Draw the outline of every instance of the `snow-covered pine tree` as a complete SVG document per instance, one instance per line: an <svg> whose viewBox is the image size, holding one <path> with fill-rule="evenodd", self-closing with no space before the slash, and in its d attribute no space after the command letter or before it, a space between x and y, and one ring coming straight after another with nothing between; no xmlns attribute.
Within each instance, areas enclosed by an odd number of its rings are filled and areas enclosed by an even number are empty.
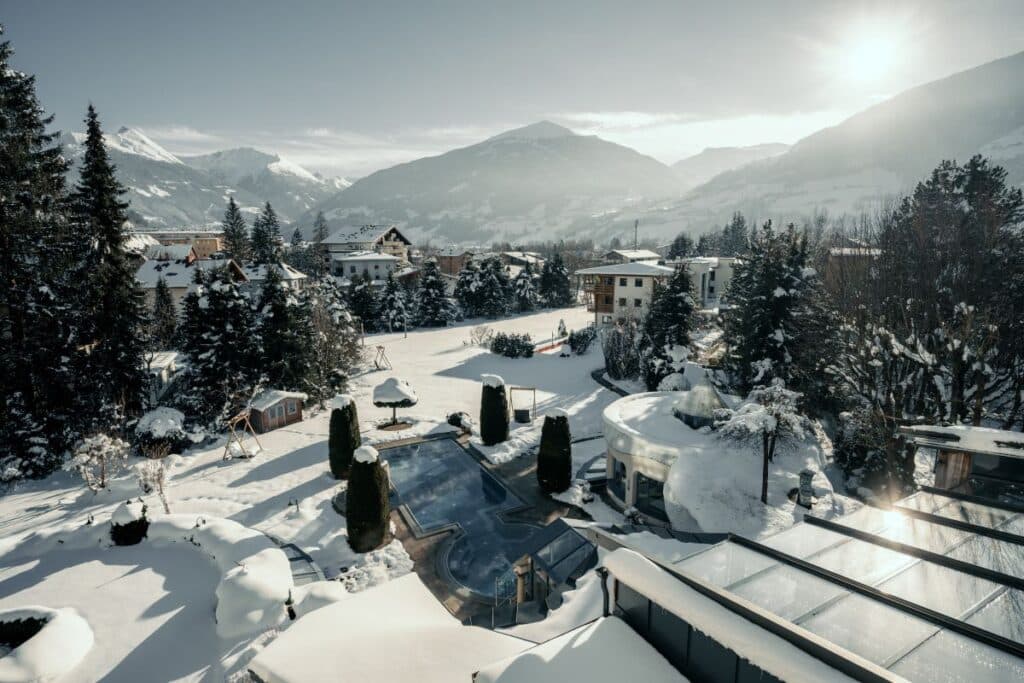
<svg viewBox="0 0 1024 683"><path fill-rule="evenodd" d="M687 257L693 255L694 249L694 244L692 239L686 233L679 233L673 240L671 244L667 255L669 259L677 259Z"/></svg>
<svg viewBox="0 0 1024 683"><path fill-rule="evenodd" d="M117 410L133 415L141 408L145 383L143 368L144 334L144 298L135 278L136 267L125 249L127 203L120 198L127 192L117 179L104 142L103 133L94 107L90 104L86 118L86 138L79 181L70 199L74 223L89 245L85 256L87 301L85 309L90 321L91 351L84 362L83 389L79 396L86 406L98 406L102 410Z"/></svg>
<svg viewBox="0 0 1024 683"><path fill-rule="evenodd" d="M454 292L455 298L461 308L465 317L476 317L482 315L483 291L483 285L481 271L477 262L472 259L468 259L459 273Z"/></svg>
<svg viewBox="0 0 1024 683"><path fill-rule="evenodd" d="M385 285L378 316L382 327L390 332L405 330L410 321L405 292L400 283L394 278L393 274L389 272Z"/></svg>
<svg viewBox="0 0 1024 683"><path fill-rule="evenodd" d="M292 234L290 243L293 248L299 248L303 243L303 237L300 229L296 226Z"/></svg>
<svg viewBox="0 0 1024 683"><path fill-rule="evenodd" d="M512 286L514 292L515 306L516 311L523 313L532 311L536 309L539 302L539 296L536 289L535 276L529 262L520 271L513 281Z"/></svg>
<svg viewBox="0 0 1024 683"><path fill-rule="evenodd" d="M429 259L423 265L417 299L417 320L419 325L427 327L443 327L453 321L455 317L451 301L447 295L444 280L437 263L436 259Z"/></svg>
<svg viewBox="0 0 1024 683"><path fill-rule="evenodd" d="M511 286L506 267L496 255L485 259L481 265L480 276L482 290L480 296L480 314L490 318L502 317L508 313L511 301Z"/></svg>
<svg viewBox="0 0 1024 683"><path fill-rule="evenodd" d="M157 281L154 291L154 301L152 313L150 317L150 332L149 337L151 351L172 349L177 333L177 313L173 299L165 279L161 276Z"/></svg>
<svg viewBox="0 0 1024 683"><path fill-rule="evenodd" d="M322 279L326 273L327 265L324 257L322 244L328 238L328 225L325 217L322 211L318 211L313 224L312 231L312 248L310 256L309 272L308 275L317 280Z"/></svg>
<svg viewBox="0 0 1024 683"><path fill-rule="evenodd" d="M258 311L258 337L260 345L260 368L264 385L272 388L295 391L306 391L310 386L312 333L309 307L304 299L285 286L278 266L270 265L267 269L267 273L261 289Z"/></svg>
<svg viewBox="0 0 1024 683"><path fill-rule="evenodd" d="M246 262L251 256L251 246L248 226L237 204L232 196L226 209L222 223L222 228L224 236L224 249L231 257L240 262Z"/></svg>
<svg viewBox="0 0 1024 683"><path fill-rule="evenodd" d="M348 294L349 312L361 321L365 331L369 332L378 329L379 306L378 299L369 276L356 273L351 279Z"/></svg>
<svg viewBox="0 0 1024 683"><path fill-rule="evenodd" d="M267 264L279 262L280 225L279 220L271 204L267 202L260 214L254 221L251 240L252 260L258 264Z"/></svg>
<svg viewBox="0 0 1024 683"><path fill-rule="evenodd" d="M656 286L651 303L644 320L641 352L643 359L644 381L649 391L657 390L662 380L674 371L672 365L673 353L690 346L696 306L693 296L692 282L688 268L683 265L678 267L664 286Z"/></svg>
<svg viewBox="0 0 1024 683"><path fill-rule="evenodd" d="M309 283L301 292L309 308L313 333L310 350L312 358L308 392L312 400L319 400L345 390L347 383L360 359L360 352L358 332L353 325L353 320L346 307L342 293L331 278Z"/></svg>
<svg viewBox="0 0 1024 683"><path fill-rule="evenodd" d="M573 293L568 271L565 266L561 254L556 252L543 266L540 281L539 295L545 306L559 308L573 305Z"/></svg>

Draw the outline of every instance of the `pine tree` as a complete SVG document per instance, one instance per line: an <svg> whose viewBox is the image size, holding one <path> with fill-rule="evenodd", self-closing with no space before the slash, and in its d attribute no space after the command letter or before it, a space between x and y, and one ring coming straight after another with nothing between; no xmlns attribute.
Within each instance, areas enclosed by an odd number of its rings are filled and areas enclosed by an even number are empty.
<svg viewBox="0 0 1024 683"><path fill-rule="evenodd" d="M328 225L325 217L323 211L318 211L313 224L313 242L319 246L328 238Z"/></svg>
<svg viewBox="0 0 1024 683"><path fill-rule="evenodd" d="M331 278L308 283L301 293L309 310L313 335L310 345L311 364L308 391L311 400L319 400L345 390L348 382L361 357L358 334L353 324L353 320L346 307L341 291Z"/></svg>
<svg viewBox="0 0 1024 683"><path fill-rule="evenodd" d="M398 330L405 330L409 319L405 291L398 281L394 279L393 274L389 273L386 281L379 311L381 326L391 332Z"/></svg>
<svg viewBox="0 0 1024 683"><path fill-rule="evenodd" d="M279 268L272 265L267 267L267 273L261 289L258 323L261 361L260 365L265 385L278 389L304 391L308 388L311 369L312 332L309 309L304 298L299 297L284 285Z"/></svg>
<svg viewBox="0 0 1024 683"><path fill-rule="evenodd" d="M231 257L240 262L246 262L251 257L251 247L248 227L233 196L229 200L222 224L222 228L224 236L224 249Z"/></svg>
<svg viewBox="0 0 1024 683"><path fill-rule="evenodd" d="M345 514L349 544L354 551L360 553L370 552L384 544L388 536L388 520L390 513L388 473L384 468L375 449L368 446L361 446L356 452L351 464L348 486L346 490L346 503Z"/></svg>
<svg viewBox="0 0 1024 683"><path fill-rule="evenodd" d="M509 412L508 402L505 385L495 376L485 375L481 393L480 435L484 446L492 446L507 440L509 432L508 416Z"/></svg>
<svg viewBox="0 0 1024 683"><path fill-rule="evenodd" d="M312 228L313 242L310 255L309 271L307 274L313 278L318 280L323 278L327 271L327 264L325 255L323 251L323 242L328 238L328 225L325 217L322 211L318 211Z"/></svg>
<svg viewBox="0 0 1024 683"><path fill-rule="evenodd" d="M539 302L539 297L536 290L535 283L535 277L529 262L519 273L513 281L512 286L514 291L515 307L517 311L523 313L535 310Z"/></svg>
<svg viewBox="0 0 1024 683"><path fill-rule="evenodd" d="M480 268L474 260L468 259L461 270L460 270L454 292L455 298L462 309L464 317L475 317L483 315L482 308L484 291Z"/></svg>
<svg viewBox="0 0 1024 683"><path fill-rule="evenodd" d="M86 311L92 323L90 329L93 347L86 363L84 379L91 390L83 400L107 410L122 410L131 415L141 408L145 381L143 371L143 325L145 318L142 293L135 279L135 266L125 250L127 203L120 200L126 191L116 178L114 166L110 162L95 109L90 105L85 119L87 130L80 179L71 198L73 219L82 235L87 237L90 247L87 253Z"/></svg>
<svg viewBox="0 0 1024 683"><path fill-rule="evenodd" d="M329 463L331 472L335 479L347 479L350 470L354 453L362 444L356 404L353 398L347 395L338 395L332 401L332 410L329 425Z"/></svg>
<svg viewBox="0 0 1024 683"><path fill-rule="evenodd" d="M555 253L550 259L546 261L541 274L539 295L546 306L555 308L571 306L573 302L572 288L569 276L560 253Z"/></svg>
<svg viewBox="0 0 1024 683"><path fill-rule="evenodd" d="M681 233L676 236L671 244L667 255L669 259L678 259L691 256L694 252L694 244L692 239L685 233Z"/></svg>
<svg viewBox="0 0 1024 683"><path fill-rule="evenodd" d="M164 278L159 276L154 292L154 301L152 314L150 320L150 341L152 350L164 350L172 348L177 334L177 314L172 296Z"/></svg>
<svg viewBox="0 0 1024 683"><path fill-rule="evenodd" d="M480 314L490 318L502 317L508 313L511 299L511 285L505 266L497 256L487 258L481 265L480 276L481 287L480 300Z"/></svg>
<svg viewBox="0 0 1024 683"><path fill-rule="evenodd" d="M300 247L303 243L303 237L300 229L296 227L293 232L291 239L291 246L294 248Z"/></svg>
<svg viewBox="0 0 1024 683"><path fill-rule="evenodd" d="M268 201L263 210L254 222L252 233L252 258L254 263L261 264L277 263L279 259L280 225L276 213Z"/></svg>
<svg viewBox="0 0 1024 683"><path fill-rule="evenodd" d="M379 313L379 304L369 276L358 274L352 277L348 293L349 309L352 315L358 318L361 322L365 331L373 331L377 329Z"/></svg>
<svg viewBox="0 0 1024 683"><path fill-rule="evenodd" d="M642 347L645 383L649 391L656 391L662 380L674 371L672 365L674 358L679 356L679 351L687 349L690 345L696 307L693 297L692 282L688 268L684 265L677 268L665 286L656 287L643 327L644 335Z"/></svg>
<svg viewBox="0 0 1024 683"><path fill-rule="evenodd" d="M420 286L417 298L417 320L419 325L427 327L443 327L453 321L455 316L451 302L447 295L444 281L435 259L430 259L423 264L423 268L420 278Z"/></svg>

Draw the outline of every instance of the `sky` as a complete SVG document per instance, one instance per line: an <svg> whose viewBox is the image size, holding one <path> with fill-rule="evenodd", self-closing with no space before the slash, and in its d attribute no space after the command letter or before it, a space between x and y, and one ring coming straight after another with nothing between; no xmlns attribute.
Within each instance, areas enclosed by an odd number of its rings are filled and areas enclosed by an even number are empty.
<svg viewBox="0 0 1024 683"><path fill-rule="evenodd" d="M79 130L87 103L95 103L107 130L136 126L175 154L192 154L250 145L328 174L358 177L387 166L474 143L508 129L546 119L623 144L670 164L707 147L793 142L907 88L1024 50L1024 0L890 0L883 2L800 0L637 1L569 0L353 2L321 1L150 0L0 0L0 20L15 51L14 67L36 75L39 98L60 129Z"/></svg>

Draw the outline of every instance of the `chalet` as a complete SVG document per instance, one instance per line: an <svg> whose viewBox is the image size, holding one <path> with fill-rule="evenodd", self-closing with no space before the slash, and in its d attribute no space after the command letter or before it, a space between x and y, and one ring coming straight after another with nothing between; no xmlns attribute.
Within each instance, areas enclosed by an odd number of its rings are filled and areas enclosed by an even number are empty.
<svg viewBox="0 0 1024 683"><path fill-rule="evenodd" d="M344 228L328 236L322 243L325 259L330 261L334 254L368 251L388 254L404 261L409 261L409 248L412 243L400 232L396 226L365 225L357 228Z"/></svg>
<svg viewBox="0 0 1024 683"><path fill-rule="evenodd" d="M149 260L162 261L179 261L190 264L199 258L192 244L180 244L164 245L158 243L147 247L144 253L145 258Z"/></svg>
<svg viewBox="0 0 1024 683"><path fill-rule="evenodd" d="M221 268L228 268L234 281L241 283L247 282L247 278L241 267L232 259L198 259L190 261L176 259L174 260L147 260L140 265L136 273L136 279L145 294L147 306L152 307L154 300L154 293L158 280L164 278L176 307L180 313L182 302L193 283L195 270L211 271Z"/></svg>
<svg viewBox="0 0 1024 683"><path fill-rule="evenodd" d="M305 393L268 389L255 396L250 403L250 420L254 429L259 433L264 433L291 424L302 421L304 404L308 397Z"/></svg>
<svg viewBox="0 0 1024 683"><path fill-rule="evenodd" d="M444 275L455 276L462 270L466 263L474 258L477 254L482 253L482 249L471 247L459 247L452 245L441 249L436 255L436 259L440 270Z"/></svg>
<svg viewBox="0 0 1024 683"><path fill-rule="evenodd" d="M636 319L641 317L650 305L656 283L662 284L673 274L673 268L647 263L624 263L600 266L576 271L589 310L595 313L595 324L609 324L628 318Z"/></svg>
<svg viewBox="0 0 1024 683"><path fill-rule="evenodd" d="M360 251L347 253L331 253L330 272L335 276L350 279L358 275L370 277L374 280L386 280L387 276L399 269L401 261L398 257L389 254L372 251Z"/></svg>
<svg viewBox="0 0 1024 683"><path fill-rule="evenodd" d="M223 250L223 232L219 230L203 230L184 230L138 231L137 235L146 235L165 245L192 245L199 259L208 259L214 254Z"/></svg>
<svg viewBox="0 0 1024 683"><path fill-rule="evenodd" d="M881 249L872 247L861 241L845 237L840 245L831 247L827 252L824 269L823 282L829 292L835 294L843 290L844 286L850 282L861 282L866 276L868 270L881 255Z"/></svg>
<svg viewBox="0 0 1024 683"><path fill-rule="evenodd" d="M656 263L663 258L656 252L645 249L618 249L607 252L602 259L608 264L643 263Z"/></svg>
<svg viewBox="0 0 1024 683"><path fill-rule="evenodd" d="M282 278L284 286L294 291L304 289L307 279L307 275L285 263L274 264ZM245 264L241 269L251 290L259 290L267 276L268 266L264 264Z"/></svg>
<svg viewBox="0 0 1024 683"><path fill-rule="evenodd" d="M1019 497L1024 486L1024 433L966 425L939 426L925 425L903 426L900 431L917 447L935 449L935 488L943 490L995 499L1008 495Z"/></svg>

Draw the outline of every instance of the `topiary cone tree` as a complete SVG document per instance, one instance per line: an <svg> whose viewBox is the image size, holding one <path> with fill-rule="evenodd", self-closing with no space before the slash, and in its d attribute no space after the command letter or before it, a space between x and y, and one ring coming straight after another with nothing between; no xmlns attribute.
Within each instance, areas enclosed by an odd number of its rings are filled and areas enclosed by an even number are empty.
<svg viewBox="0 0 1024 683"><path fill-rule="evenodd" d="M549 493L563 492L569 488L572 478L571 436L567 413L561 409L546 415L543 425L537 463L537 478L542 491Z"/></svg>
<svg viewBox="0 0 1024 683"><path fill-rule="evenodd" d="M481 402L480 425L480 433L483 445L490 446L506 441L509 433L508 412L508 401L504 382L502 378L496 375L482 375L483 384Z"/></svg>
<svg viewBox="0 0 1024 683"><path fill-rule="evenodd" d="M346 499L346 516L349 545L355 552L364 553L369 552L383 545L388 535L390 507L388 473L379 459L377 451L369 446L361 446L355 451L350 470Z"/></svg>
<svg viewBox="0 0 1024 683"><path fill-rule="evenodd" d="M329 429L329 462L332 475L337 479L344 479L348 477L351 464L355 450L361 446L361 436L358 424L358 418L355 401L350 395L342 394L335 397L332 401L332 410Z"/></svg>

